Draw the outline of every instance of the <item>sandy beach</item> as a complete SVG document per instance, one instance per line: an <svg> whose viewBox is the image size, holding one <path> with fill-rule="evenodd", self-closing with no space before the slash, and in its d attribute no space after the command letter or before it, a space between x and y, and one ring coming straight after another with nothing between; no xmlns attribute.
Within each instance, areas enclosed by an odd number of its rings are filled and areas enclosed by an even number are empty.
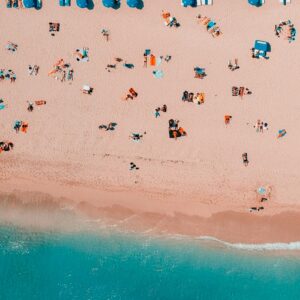
<svg viewBox="0 0 300 300"><path fill-rule="evenodd" d="M43 9L7 9L4 2L0 4L0 25L3 30L0 39L0 69L12 69L17 77L16 82L0 81L0 95L7 107L0 111L0 140L8 140L14 143L13 151L0 153L0 182L1 200L9 210L0 215L5 222L23 217L19 210L13 217L9 199L18 199L13 205L20 205L38 199L39 205L48 197L60 207L69 206L88 218L103 218L110 224L116 223L127 229L145 232L179 234L195 236L210 235L227 241L252 243L275 242L290 242L300 240L300 204L299 111L297 80L300 76L300 70L297 58L300 48L298 39L291 43L274 35L274 25L289 19L299 28L300 3L294 1L286 7L275 0L268 0L264 6L256 8L241 0L215 0L211 7L183 8L179 1L146 1L143 10L130 9L124 2L119 10L107 9L97 0L93 10L79 9L74 2L71 7L60 7L56 1L44 3ZM61 58L74 69L74 81L61 82L47 75L54 63ZM270 59L253 59L250 53L256 39L271 43ZM143 67L143 52L148 49L158 57L169 55L173 58L157 67ZM196 18L198 14L213 18L223 33L215 39ZM169 138L168 119L178 119L188 134L175 140ZM184 90L205 93L205 103L200 105L181 101ZM177 19L181 26L177 28L166 27L161 14L164 9ZM75 49L89 47L89 62L77 62L74 55ZM116 56L135 66L132 70L119 65L109 73L106 69L107 64L113 64ZM247 86L253 93L242 97L232 97L232 86ZM29 123L27 134L15 132L12 126L17 119ZM261 204L257 188L269 186L271 190L269 200ZM27 102L39 99L47 101L45 106L36 106L32 112L27 111ZM207 75L204 79L193 78L196 65L205 68ZM49 22L60 22L60 31L52 37L49 32ZM138 92L138 97L127 101L122 99L131 86ZM228 60L238 58L240 69L233 72L227 68ZM268 123L268 128L261 134L254 127L258 119ZM115 131L99 130L98 125L117 122ZM27 69L30 64L40 66L38 76L29 76ZM18 50L12 54L5 47L8 41L18 44ZM155 108L166 104L168 111L155 118ZM138 143L129 138L131 133L146 133ZM94 88L92 95L83 94L80 90L84 84ZM156 79L152 73L156 69L164 71L164 78ZM102 28L109 28L110 38L107 42L101 33ZM241 155L246 152L250 163L244 167ZM224 115L232 115L230 125L224 125ZM276 138L282 128L288 132L283 138ZM261 206L265 209L249 213L249 208ZM140 170L129 170L129 163L134 162Z"/></svg>

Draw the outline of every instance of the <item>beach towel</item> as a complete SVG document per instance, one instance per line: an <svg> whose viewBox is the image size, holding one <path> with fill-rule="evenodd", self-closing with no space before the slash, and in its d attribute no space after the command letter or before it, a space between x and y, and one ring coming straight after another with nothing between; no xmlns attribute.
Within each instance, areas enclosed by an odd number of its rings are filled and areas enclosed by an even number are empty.
<svg viewBox="0 0 300 300"><path fill-rule="evenodd" d="M4 104L0 104L0 110L2 110L6 107L5 106Z"/></svg>
<svg viewBox="0 0 300 300"><path fill-rule="evenodd" d="M156 66L158 66L162 63L162 59L160 57L156 59Z"/></svg>
<svg viewBox="0 0 300 300"><path fill-rule="evenodd" d="M158 79L161 78L163 78L164 74L162 70L154 70L153 73L154 77Z"/></svg>
<svg viewBox="0 0 300 300"><path fill-rule="evenodd" d="M213 21L210 21L207 25L207 30L209 30L215 26L217 24Z"/></svg>
<svg viewBox="0 0 300 300"><path fill-rule="evenodd" d="M90 49L84 48L79 48L81 49L76 49L75 56L76 54L76 60L82 62L88 62L89 60L88 54L89 50Z"/></svg>
<svg viewBox="0 0 300 300"><path fill-rule="evenodd" d="M156 64L156 57L153 55L151 55L150 58L150 64L151 66L155 66Z"/></svg>
<svg viewBox="0 0 300 300"><path fill-rule="evenodd" d="M88 1L86 0L76 0L77 6L81 8L87 8L88 6Z"/></svg>
<svg viewBox="0 0 300 300"><path fill-rule="evenodd" d="M45 105L46 103L46 101L44 100L36 100L35 103L37 105Z"/></svg>

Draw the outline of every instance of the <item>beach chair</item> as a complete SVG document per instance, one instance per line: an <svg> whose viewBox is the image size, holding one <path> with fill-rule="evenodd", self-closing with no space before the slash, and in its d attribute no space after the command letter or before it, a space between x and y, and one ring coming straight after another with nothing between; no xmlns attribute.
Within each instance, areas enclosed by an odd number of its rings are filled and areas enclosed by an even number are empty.
<svg viewBox="0 0 300 300"><path fill-rule="evenodd" d="M212 5L213 4L213 0L201 0L196 3L200 2L198 3L201 3L198 5Z"/></svg>
<svg viewBox="0 0 300 300"><path fill-rule="evenodd" d="M280 3L284 5L290 4L291 2L291 0L280 0Z"/></svg>
<svg viewBox="0 0 300 300"><path fill-rule="evenodd" d="M65 6L71 6L71 0L59 0L59 5L64 7Z"/></svg>

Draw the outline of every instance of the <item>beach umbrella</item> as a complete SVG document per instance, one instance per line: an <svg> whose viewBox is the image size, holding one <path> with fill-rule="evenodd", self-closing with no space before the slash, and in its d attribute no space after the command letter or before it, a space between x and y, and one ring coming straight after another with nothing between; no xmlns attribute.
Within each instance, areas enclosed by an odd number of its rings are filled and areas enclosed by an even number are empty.
<svg viewBox="0 0 300 300"><path fill-rule="evenodd" d="M103 7L104 6L108 8L118 8L120 5L120 1L116 0L102 0Z"/></svg>
<svg viewBox="0 0 300 300"><path fill-rule="evenodd" d="M88 1L86 0L76 0L77 6L81 8L87 8L88 6Z"/></svg>
<svg viewBox="0 0 300 300"><path fill-rule="evenodd" d="M36 7L36 1L34 0L23 0L23 4L25 8L32 8Z"/></svg>
<svg viewBox="0 0 300 300"><path fill-rule="evenodd" d="M197 1L195 0L182 0L182 5L185 7L189 6L194 7L198 6L197 5Z"/></svg>
<svg viewBox="0 0 300 300"><path fill-rule="evenodd" d="M249 4L254 6L259 7L262 5L262 0L248 0L248 2Z"/></svg>
<svg viewBox="0 0 300 300"><path fill-rule="evenodd" d="M143 1L141 0L127 0L127 5L132 8L141 8L143 5Z"/></svg>
<svg viewBox="0 0 300 300"><path fill-rule="evenodd" d="M271 50L271 45L267 42L265 41L257 40L256 39L254 48L258 50L266 52L270 52Z"/></svg>

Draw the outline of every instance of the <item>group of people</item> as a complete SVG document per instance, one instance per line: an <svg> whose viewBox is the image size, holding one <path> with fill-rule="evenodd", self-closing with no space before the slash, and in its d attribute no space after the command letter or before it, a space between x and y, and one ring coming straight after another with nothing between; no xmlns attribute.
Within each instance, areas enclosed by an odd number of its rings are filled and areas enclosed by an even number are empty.
<svg viewBox="0 0 300 300"><path fill-rule="evenodd" d="M251 95L252 93L248 88L244 87L239 87L233 86L232 89L232 96L238 96L243 97L245 95Z"/></svg>
<svg viewBox="0 0 300 300"><path fill-rule="evenodd" d="M63 59L59 59L53 66L52 70L48 73L48 76L53 76L56 80L60 80L62 82L67 81L65 80L72 81L73 81L74 71L69 63L65 63Z"/></svg>
<svg viewBox="0 0 300 300"><path fill-rule="evenodd" d="M20 129L22 131L20 132L27 133L27 131L29 124L26 122L17 120L17 122L16 120L13 128L16 132L17 133L19 133Z"/></svg>
<svg viewBox="0 0 300 300"><path fill-rule="evenodd" d="M74 54L76 58L77 61L88 62L89 60L88 51L89 53L89 48L85 47L81 48L83 49L76 49L75 53Z"/></svg>
<svg viewBox="0 0 300 300"><path fill-rule="evenodd" d="M125 100L127 101L129 99L134 100L132 99L137 98L138 94L134 89L135 88L130 88L124 99Z"/></svg>
<svg viewBox="0 0 300 300"><path fill-rule="evenodd" d="M170 119L169 122L169 138L174 138L175 140L179 137L186 136L187 134L185 130L181 127L179 127L179 120Z"/></svg>
<svg viewBox="0 0 300 300"><path fill-rule="evenodd" d="M31 112L34 110L34 105L39 106L46 105L47 101L43 100L37 100L33 102L29 101L27 101L28 104L27 109L30 113Z"/></svg>
<svg viewBox="0 0 300 300"><path fill-rule="evenodd" d="M255 129L256 127L256 132L261 133L265 132L264 131L264 130L268 130L268 123L265 122L260 120L261 119L258 119L254 127Z"/></svg>
<svg viewBox="0 0 300 300"><path fill-rule="evenodd" d="M167 105L164 104L162 107L157 107L155 110L155 118L158 118L160 116L160 112L162 112L166 113L167 111Z"/></svg>
<svg viewBox="0 0 300 300"><path fill-rule="evenodd" d="M114 122L110 122L108 125L102 124L98 127L100 130L111 131L115 130L115 129L117 125L118 124Z"/></svg>
<svg viewBox="0 0 300 300"><path fill-rule="evenodd" d="M234 71L240 68L238 63L238 59L236 58L235 57L234 62L233 64L230 59L228 63L228 68L232 71Z"/></svg>
<svg viewBox="0 0 300 300"><path fill-rule="evenodd" d="M284 36L289 42L290 43L293 41L295 41L296 34L296 30L293 23L289 20L287 21L283 21L281 22L277 25L275 25L275 29L274 29L276 37Z"/></svg>
<svg viewBox="0 0 300 300"><path fill-rule="evenodd" d="M28 72L30 76L33 75L37 76L36 75L38 74L39 70L39 66L37 65L31 66L33 65L29 65L28 68Z"/></svg>
<svg viewBox="0 0 300 300"><path fill-rule="evenodd" d="M16 80L16 74L10 69L6 71L5 69L0 69L0 81L6 80L10 80L11 83L14 83Z"/></svg>
<svg viewBox="0 0 300 300"><path fill-rule="evenodd" d="M221 35L222 33L220 29L216 24L217 23L210 18L205 16L201 16L200 14L196 17L198 21L198 23L199 23L205 26L206 26L206 30L214 37L217 37Z"/></svg>
<svg viewBox="0 0 300 300"><path fill-rule="evenodd" d="M55 36L55 33L60 31L60 23L49 22L49 31L51 34L51 36Z"/></svg>
<svg viewBox="0 0 300 300"><path fill-rule="evenodd" d="M18 48L18 45L14 43L10 42L8 42L6 46L6 49L11 52L16 52Z"/></svg>
<svg viewBox="0 0 300 300"><path fill-rule="evenodd" d="M172 17L170 13L168 12L162 11L162 16L164 20L165 25L171 27L176 27L174 28L180 27L180 25L175 17Z"/></svg>
<svg viewBox="0 0 300 300"><path fill-rule="evenodd" d="M182 97L182 101L185 102L192 102L198 104L198 105L203 104L204 104L205 100L205 93L201 92L197 92L195 95L193 92L184 91Z"/></svg>
<svg viewBox="0 0 300 300"><path fill-rule="evenodd" d="M12 142L8 141L1 141L0 144L0 154L3 151L7 151L5 152L12 150L14 146L14 144Z"/></svg>

